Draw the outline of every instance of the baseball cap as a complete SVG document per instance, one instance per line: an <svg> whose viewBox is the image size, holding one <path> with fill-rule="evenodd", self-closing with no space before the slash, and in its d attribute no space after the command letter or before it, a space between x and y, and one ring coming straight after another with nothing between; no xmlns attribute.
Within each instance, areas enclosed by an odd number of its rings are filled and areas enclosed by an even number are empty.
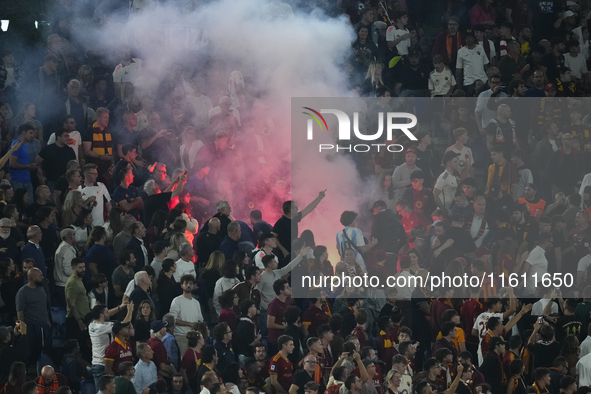
<svg viewBox="0 0 591 394"><path fill-rule="evenodd" d="M417 150L415 146L413 146L409 147L406 151L405 154L411 153L417 155Z"/></svg>
<svg viewBox="0 0 591 394"><path fill-rule="evenodd" d="M412 51L410 51L408 55L409 59L411 57L419 57L420 59L420 55L418 51L414 50Z"/></svg>
<svg viewBox="0 0 591 394"><path fill-rule="evenodd" d="M168 326L168 322L167 321L157 320L151 323L151 330L155 332L155 333Z"/></svg>
<svg viewBox="0 0 591 394"><path fill-rule="evenodd" d="M549 83L545 85L544 90L545 91L553 90L556 91L555 85L551 83Z"/></svg>
<svg viewBox="0 0 591 394"><path fill-rule="evenodd" d="M370 209L370 213L374 211L372 210L378 207L381 207L386 208L387 206L387 205L383 200L379 200L375 202L374 203L371 210Z"/></svg>
<svg viewBox="0 0 591 394"><path fill-rule="evenodd" d="M116 321L113 325L112 331L114 334L118 334L123 328L126 328L130 326L130 322L125 323L120 321Z"/></svg>
<svg viewBox="0 0 591 394"><path fill-rule="evenodd" d="M506 346L508 345L508 342L504 341L505 340L501 337L495 337L491 338L488 344L489 350L490 352L494 351L495 347L502 344Z"/></svg>
<svg viewBox="0 0 591 394"><path fill-rule="evenodd" d="M445 152L444 156L442 161L444 165L451 160L456 157L460 156L460 153L457 153L450 150L450 151Z"/></svg>

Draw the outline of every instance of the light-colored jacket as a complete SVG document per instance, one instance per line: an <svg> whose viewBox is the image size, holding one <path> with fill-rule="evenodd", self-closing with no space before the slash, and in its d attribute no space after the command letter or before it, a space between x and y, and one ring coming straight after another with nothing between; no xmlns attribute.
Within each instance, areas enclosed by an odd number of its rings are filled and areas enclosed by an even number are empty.
<svg viewBox="0 0 591 394"><path fill-rule="evenodd" d="M237 278L229 278L223 277L218 279L215 285L213 299L213 304L216 311L219 317L222 308L219 302L219 297L226 291L233 288L237 284L241 281Z"/></svg>
<svg viewBox="0 0 591 394"><path fill-rule="evenodd" d="M55 282L56 286L65 287L67 282L68 278L72 275L73 271L71 267L71 262L76 256L76 249L64 241L62 241L55 253L55 270L54 274Z"/></svg>

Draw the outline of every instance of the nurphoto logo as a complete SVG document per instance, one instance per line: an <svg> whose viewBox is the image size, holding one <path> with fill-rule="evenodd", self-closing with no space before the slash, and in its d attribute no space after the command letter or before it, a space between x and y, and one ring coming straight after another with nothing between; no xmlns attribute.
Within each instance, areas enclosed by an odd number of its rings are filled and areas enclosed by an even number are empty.
<svg viewBox="0 0 591 394"><path fill-rule="evenodd" d="M378 112L378 130L373 134L365 134L360 131L359 122L359 112L353 112L353 127L351 128L351 121L348 115L343 111L335 109L321 109L318 111L309 107L301 107L307 111L302 113L310 117L307 122L307 140L313 140L314 130L314 122L317 123L321 131L328 130L328 125L326 119L322 114L332 114L336 116L338 123L338 142L345 141L351 141L352 136L351 129L356 139L363 141L376 141L381 140L384 132L384 117L386 120L386 141L393 141L393 130L401 130L411 141L418 141L409 129L414 128L417 124L417 119L415 115L410 113L396 112ZM390 152L401 152L404 148L401 144L395 144L374 143L372 144L351 144L347 145L319 144L319 152L326 150L330 150L356 152L367 152L375 148L379 152L381 147L385 147Z"/></svg>

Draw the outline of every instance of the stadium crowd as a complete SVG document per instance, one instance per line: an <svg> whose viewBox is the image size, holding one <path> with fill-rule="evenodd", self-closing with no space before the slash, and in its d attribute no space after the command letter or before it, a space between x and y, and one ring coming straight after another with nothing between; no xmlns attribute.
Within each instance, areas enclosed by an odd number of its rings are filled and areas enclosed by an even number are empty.
<svg viewBox="0 0 591 394"><path fill-rule="evenodd" d="M419 126L413 130L416 142L398 134L384 142L404 145L402 153L381 152L352 157L362 178L376 180L376 186L361 207L344 207L335 243L339 254L328 256L334 239L315 240L313 229L306 229L306 216L330 199L330 191L322 191L301 209L289 197L289 183L269 148L285 139L257 119L256 98L239 70L230 72L227 89L190 66L172 65L162 77L129 48L122 48L114 60L100 57L79 43L68 22L76 17L72 2L60 1L46 44L36 61L21 61L10 40L2 42L0 73L0 206L0 386L5 394L274 394L525 394L583 394L591 392L591 125L591 74L588 70L591 0L536 0L358 1L310 1L303 6L323 9L329 18L347 14L356 35L346 67L351 89L368 99L366 130L374 130L370 115L404 108L419 115ZM479 287L442 287L432 292L428 284L381 289L344 285L310 287L307 298L290 297L304 275L354 277L366 274L382 277L476 276L483 281ZM102 22L123 9L105 0L93 14ZM259 174L247 174L242 164L253 156L261 166ZM131 12L140 12L150 2L132 1ZM214 107L208 93L225 89ZM448 149L434 148L434 139L446 141Z"/></svg>

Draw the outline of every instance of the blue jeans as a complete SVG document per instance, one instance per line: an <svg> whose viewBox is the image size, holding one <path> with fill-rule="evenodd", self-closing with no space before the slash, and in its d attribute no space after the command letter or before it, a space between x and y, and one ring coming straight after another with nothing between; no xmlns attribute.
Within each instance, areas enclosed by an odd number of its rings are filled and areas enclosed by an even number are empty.
<svg viewBox="0 0 591 394"><path fill-rule="evenodd" d="M30 196L31 197L31 201L34 201L35 197L35 195L33 191L32 183L30 182L22 182L12 181L12 186L15 191L22 188L26 189Z"/></svg>
<svg viewBox="0 0 591 394"><path fill-rule="evenodd" d="M99 383L99 379L105 372L105 367L102 365L94 365L94 363L91 367L91 372L93 376L95 385L98 391Z"/></svg>

